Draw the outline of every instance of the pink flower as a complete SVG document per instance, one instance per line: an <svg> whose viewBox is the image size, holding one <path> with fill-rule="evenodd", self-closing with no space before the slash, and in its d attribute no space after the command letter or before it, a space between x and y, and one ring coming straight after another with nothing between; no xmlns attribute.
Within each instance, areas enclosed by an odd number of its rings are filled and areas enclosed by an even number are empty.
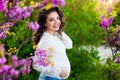
<svg viewBox="0 0 120 80"><path fill-rule="evenodd" d="M113 17L109 17L108 20L108 25L111 25L114 19Z"/></svg>
<svg viewBox="0 0 120 80"><path fill-rule="evenodd" d="M6 63L7 59L3 56L4 57L0 58L0 64L2 64L2 65Z"/></svg>
<svg viewBox="0 0 120 80"><path fill-rule="evenodd" d="M34 64L38 64L45 67L46 65L47 67L50 63L50 61L49 57L50 53L48 51L40 49L39 49L34 52L35 54L35 55L39 58L32 63ZM34 56L33 59L34 61Z"/></svg>
<svg viewBox="0 0 120 80"><path fill-rule="evenodd" d="M22 15L24 19L25 19L29 17L31 14L31 10L30 12L29 7L25 6L24 8L23 6Z"/></svg>
<svg viewBox="0 0 120 80"><path fill-rule="evenodd" d="M60 4L60 6L65 6L66 2L65 4L65 0L51 0L53 7L57 7L58 4Z"/></svg>
<svg viewBox="0 0 120 80"><path fill-rule="evenodd" d="M57 7L58 5L63 6L67 5L66 4L65 0L50 0L52 4L52 7ZM47 4L49 0L45 0L43 1L46 5Z"/></svg>
<svg viewBox="0 0 120 80"><path fill-rule="evenodd" d="M2 0L0 0L0 13L4 8L4 1Z"/></svg>
<svg viewBox="0 0 120 80"><path fill-rule="evenodd" d="M58 0L60 1L60 5L63 6L67 5L66 4L65 0Z"/></svg>
<svg viewBox="0 0 120 80"><path fill-rule="evenodd" d="M52 4L53 7L57 7L58 1L59 0L51 0Z"/></svg>
<svg viewBox="0 0 120 80"><path fill-rule="evenodd" d="M31 14L31 12L25 12L23 15L24 20L25 19L28 18Z"/></svg>
<svg viewBox="0 0 120 80"><path fill-rule="evenodd" d="M12 66L10 65L3 65L1 69L2 71L2 72L6 73L10 70Z"/></svg>
<svg viewBox="0 0 120 80"><path fill-rule="evenodd" d="M17 5L15 6L10 9L6 11L4 11L6 16L7 17L12 21L16 22L20 20L22 17L22 9Z"/></svg>
<svg viewBox="0 0 120 80"><path fill-rule="evenodd" d="M25 67L21 68L22 77L23 76L26 74L26 68Z"/></svg>
<svg viewBox="0 0 120 80"><path fill-rule="evenodd" d="M26 67L31 65L31 60L27 60L24 65L25 67L26 65Z"/></svg>
<svg viewBox="0 0 120 80"><path fill-rule="evenodd" d="M103 15L101 18L100 26L104 29L109 29L109 27L112 23L114 19L113 17L109 17L107 20Z"/></svg>
<svg viewBox="0 0 120 80"><path fill-rule="evenodd" d="M14 61L13 64L14 67L18 67L24 65L26 61L25 59L21 59L21 60Z"/></svg>
<svg viewBox="0 0 120 80"><path fill-rule="evenodd" d="M10 74L12 77L18 78L19 76L19 71L14 69L11 69Z"/></svg>
<svg viewBox="0 0 120 80"><path fill-rule="evenodd" d="M33 30L34 31L39 29L40 25L36 22L35 23L31 22L28 24L29 29Z"/></svg>
<svg viewBox="0 0 120 80"><path fill-rule="evenodd" d="M16 55L13 55L12 58L12 62L19 60L18 59Z"/></svg>
<svg viewBox="0 0 120 80"><path fill-rule="evenodd" d="M5 39L6 37L6 31L2 31L1 33L0 31L0 39Z"/></svg>

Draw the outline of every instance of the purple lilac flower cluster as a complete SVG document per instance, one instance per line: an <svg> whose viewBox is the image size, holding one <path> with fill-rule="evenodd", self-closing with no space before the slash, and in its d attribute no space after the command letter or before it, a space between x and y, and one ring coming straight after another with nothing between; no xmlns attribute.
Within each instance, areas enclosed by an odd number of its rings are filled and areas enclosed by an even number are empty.
<svg viewBox="0 0 120 80"><path fill-rule="evenodd" d="M6 37L7 30L8 32L13 25L13 23L11 22L6 22L6 24L5 22L3 26L0 26L0 39L5 39Z"/></svg>
<svg viewBox="0 0 120 80"><path fill-rule="evenodd" d="M36 22L31 22L28 24L28 28L34 31L39 29L40 27L40 25Z"/></svg>
<svg viewBox="0 0 120 80"><path fill-rule="evenodd" d="M35 64L37 64L41 66L45 66L44 67L49 65L51 61L50 60L50 55L51 55L48 51L39 49L35 51L35 57L32 59L36 60L32 63ZM37 60L36 58L37 55Z"/></svg>
<svg viewBox="0 0 120 80"><path fill-rule="evenodd" d="M0 13L4 8L4 0L0 0Z"/></svg>
<svg viewBox="0 0 120 80"><path fill-rule="evenodd" d="M5 49L3 44L1 45L0 46L0 80L10 80L19 78L19 77L22 73L22 76L24 76L29 73L30 73L31 69L30 70L31 60L29 59L20 59L20 61L16 55L11 55L10 53L6 53L5 55Z"/></svg>
<svg viewBox="0 0 120 80"><path fill-rule="evenodd" d="M26 7L21 8L17 5L15 6L8 10L9 9L4 10L6 17L8 17L11 21L16 22L22 19L22 17L25 19L29 17L31 15L31 11L30 11L29 7L25 6Z"/></svg>
<svg viewBox="0 0 120 80"><path fill-rule="evenodd" d="M108 30L110 25L111 25L114 19L113 17L109 17L107 20L103 14L101 17L101 20L100 25L103 29Z"/></svg>
<svg viewBox="0 0 120 80"><path fill-rule="evenodd" d="M18 6L16 6L12 7L12 8L8 10L9 9L4 9L5 15L9 21L10 22L5 23L1 26L0 27L0 39L5 39L6 37L7 30L8 32L12 26L13 26L15 22L20 21L18 20L22 19L22 17L25 19L29 17L31 14L31 10L30 12L29 7L25 7L27 6L23 7L23 9Z"/></svg>
<svg viewBox="0 0 120 80"><path fill-rule="evenodd" d="M53 7L57 7L59 3L60 5L61 6L65 6L66 3L65 0L51 0L52 6ZM48 0L47 0L42 1L46 4L47 2L48 4Z"/></svg>
<svg viewBox="0 0 120 80"><path fill-rule="evenodd" d="M109 26L113 23L114 17L113 18L111 14L110 16L110 12L112 11L111 7L109 7L106 12L108 14L107 17L107 18L103 15L101 16L101 20L99 24L102 29L105 30L106 33L105 38L106 36L106 40L111 48L112 53L113 57L113 61L115 59L117 54L120 50L120 27L118 26L116 26L116 31L112 31L110 27L111 27L113 26Z"/></svg>
<svg viewBox="0 0 120 80"><path fill-rule="evenodd" d="M114 47L115 47L114 52L120 51L120 29L119 26L116 30L116 31L112 37L111 39L107 39L110 41L110 45Z"/></svg>
<svg viewBox="0 0 120 80"><path fill-rule="evenodd" d="M120 57L116 57L118 58L114 58L116 59L114 60L116 63L120 63Z"/></svg>

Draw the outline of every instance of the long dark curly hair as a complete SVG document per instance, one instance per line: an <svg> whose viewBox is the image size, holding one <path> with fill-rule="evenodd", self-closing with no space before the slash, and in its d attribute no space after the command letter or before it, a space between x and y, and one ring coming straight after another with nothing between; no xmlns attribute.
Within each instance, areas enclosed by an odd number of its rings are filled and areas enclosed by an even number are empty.
<svg viewBox="0 0 120 80"><path fill-rule="evenodd" d="M32 41L34 45L37 45L40 40L42 35L43 35L43 31L44 32L46 28L45 23L46 23L47 15L50 14L50 13L55 11L56 12L57 12L60 18L61 24L59 30L57 31L61 37L61 32L64 31L65 22L63 14L61 10L57 7L54 7L48 10L44 9L40 10L40 12L39 12L37 21L40 26L40 28L36 31L33 33Z"/></svg>

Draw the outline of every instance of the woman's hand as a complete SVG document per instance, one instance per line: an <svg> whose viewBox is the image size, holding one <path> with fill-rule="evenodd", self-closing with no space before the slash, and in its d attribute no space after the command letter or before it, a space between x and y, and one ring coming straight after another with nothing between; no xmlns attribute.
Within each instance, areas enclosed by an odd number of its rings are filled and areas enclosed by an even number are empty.
<svg viewBox="0 0 120 80"><path fill-rule="evenodd" d="M68 74L66 70L62 68L60 75L61 78L63 78L67 77Z"/></svg>

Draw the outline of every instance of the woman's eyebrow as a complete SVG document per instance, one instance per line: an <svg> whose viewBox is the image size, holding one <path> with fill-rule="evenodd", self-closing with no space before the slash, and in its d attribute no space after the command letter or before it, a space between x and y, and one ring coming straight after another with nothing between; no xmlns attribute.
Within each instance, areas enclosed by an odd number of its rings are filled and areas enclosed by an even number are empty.
<svg viewBox="0 0 120 80"><path fill-rule="evenodd" d="M50 19L54 19L54 17L49 17L51 18L47 18ZM58 16L55 18L59 18L59 16Z"/></svg>
<svg viewBox="0 0 120 80"><path fill-rule="evenodd" d="M52 16L51 18L47 18L50 19L54 19Z"/></svg>
<svg viewBox="0 0 120 80"><path fill-rule="evenodd" d="M53 20L55 18L48 18L48 20Z"/></svg>

